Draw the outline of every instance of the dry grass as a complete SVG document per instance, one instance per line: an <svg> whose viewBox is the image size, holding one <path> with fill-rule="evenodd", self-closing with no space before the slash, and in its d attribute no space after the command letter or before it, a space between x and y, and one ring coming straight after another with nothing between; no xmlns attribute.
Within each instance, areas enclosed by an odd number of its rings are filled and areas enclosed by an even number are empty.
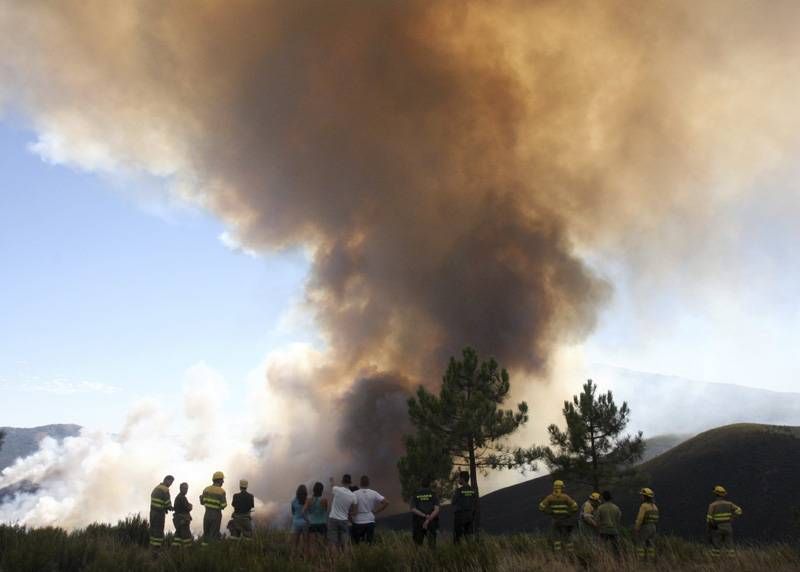
<svg viewBox="0 0 800 572"><path fill-rule="evenodd" d="M134 517L113 526L98 525L70 533L54 528L40 529L0 526L0 569L4 572L93 572L100 571L185 572L288 571L394 572L442 570L453 571L615 571L765 571L775 572L800 570L800 554L795 548L785 545L753 546L739 547L735 558L716 562L711 559L706 546L674 538L660 538L658 564L638 562L630 542L623 542L623 557L618 561L602 548L586 541L578 541L574 559L556 557L549 549L546 539L531 535L483 536L481 542L454 546L444 538L435 551L415 547L406 533L382 533L374 546L360 546L344 554L318 548L304 553L293 549L289 536L281 532L263 532L248 544L225 542L206 548L195 546L188 549L167 548L157 553L148 550L146 522Z"/></svg>

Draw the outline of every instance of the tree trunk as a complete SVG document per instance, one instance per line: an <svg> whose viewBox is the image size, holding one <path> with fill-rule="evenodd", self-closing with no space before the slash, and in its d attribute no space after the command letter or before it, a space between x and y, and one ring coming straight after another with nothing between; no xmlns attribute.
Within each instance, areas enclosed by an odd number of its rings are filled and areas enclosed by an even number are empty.
<svg viewBox="0 0 800 572"><path fill-rule="evenodd" d="M474 532L477 539L480 532L480 497L477 479L477 469L475 457L475 451L474 440L472 436L470 436L467 443L468 447L470 480L472 487L475 492L476 501L475 510Z"/></svg>
<svg viewBox="0 0 800 572"><path fill-rule="evenodd" d="M590 426L590 435L592 462L592 479L593 483L594 491L599 492L598 462L596 449L595 442L595 437L594 430L592 426Z"/></svg>

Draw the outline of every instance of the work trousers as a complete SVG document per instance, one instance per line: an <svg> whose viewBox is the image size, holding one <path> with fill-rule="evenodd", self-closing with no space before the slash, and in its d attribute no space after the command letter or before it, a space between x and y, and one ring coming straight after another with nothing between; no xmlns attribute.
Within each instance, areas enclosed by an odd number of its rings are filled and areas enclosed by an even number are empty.
<svg viewBox="0 0 800 572"><path fill-rule="evenodd" d="M231 540L251 540L253 532L251 514L234 514L228 525L231 537Z"/></svg>
<svg viewBox="0 0 800 572"><path fill-rule="evenodd" d="M610 547L615 557L618 558L620 557L620 550L619 537L617 533L602 533L602 531L599 535L600 539L608 546Z"/></svg>
<svg viewBox="0 0 800 572"><path fill-rule="evenodd" d="M353 523L351 530L351 536L353 544L358 544L362 541L372 545L374 539L375 523L371 523L360 523L362 524Z"/></svg>
<svg viewBox="0 0 800 572"><path fill-rule="evenodd" d="M412 518L412 533L413 541L418 545L422 545L427 537L429 547L433 548L436 546L436 542L438 529L438 518L430 522L427 528L423 528L424 518L413 513Z"/></svg>
<svg viewBox="0 0 800 572"><path fill-rule="evenodd" d="M656 525L652 524L643 524L640 529L637 536L637 555L639 558L650 559L655 559L656 553L655 547L656 531Z"/></svg>
<svg viewBox="0 0 800 572"><path fill-rule="evenodd" d="M202 546L221 539L220 528L222 520L222 515L221 510L208 508L206 506L203 522L203 535Z"/></svg>
<svg viewBox="0 0 800 572"><path fill-rule="evenodd" d="M563 551L570 554L574 553L574 544L572 538L574 528L574 524L572 521L562 522L554 519L551 532L551 537L554 552L559 553Z"/></svg>
<svg viewBox="0 0 800 572"><path fill-rule="evenodd" d="M728 556L734 556L733 531L732 526L728 523L720 523L710 529L712 548L712 556L716 558L720 556L723 552Z"/></svg>
<svg viewBox="0 0 800 572"><path fill-rule="evenodd" d="M150 513L149 545L152 547L157 548L162 546L164 541L164 533L166 510L151 508Z"/></svg>
<svg viewBox="0 0 800 572"><path fill-rule="evenodd" d="M173 522L175 529L175 533L172 541L173 545L182 547L191 545L193 540L190 528L191 516L187 513L173 513Z"/></svg>
<svg viewBox="0 0 800 572"><path fill-rule="evenodd" d="M636 536L636 555L640 558L656 560L656 524L643 524Z"/></svg>
<svg viewBox="0 0 800 572"><path fill-rule="evenodd" d="M474 515L472 511L454 512L453 537L453 543L459 543L462 538L472 538L474 531Z"/></svg>

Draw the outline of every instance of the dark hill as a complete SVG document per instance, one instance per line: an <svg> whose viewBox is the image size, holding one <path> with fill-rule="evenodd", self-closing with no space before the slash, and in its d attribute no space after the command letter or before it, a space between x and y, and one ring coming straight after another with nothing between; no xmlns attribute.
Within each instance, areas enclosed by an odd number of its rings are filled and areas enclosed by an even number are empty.
<svg viewBox="0 0 800 572"><path fill-rule="evenodd" d="M661 530L686 537L703 538L705 533L704 515L711 498L710 492L715 484L724 484L730 493L729 498L743 507L744 515L736 525L736 537L757 540L784 539L797 534L795 510L800 510L800 500L795 500L794 489L800 469L800 428L749 424L737 424L718 428L700 434L641 465L649 486L655 490L662 515ZM529 532L548 530L549 519L537 511L538 501L550 491L552 478L544 476L490 493L482 499L482 528L492 533ZM637 489L613 491L622 509L626 525L631 525L638 507ZM409 526L410 517L406 514L384 518L380 522L383 527L402 528ZM567 490L580 504L590 492L587 488L573 488ZM442 530L449 530L452 518L448 507L443 511Z"/></svg>
<svg viewBox="0 0 800 572"><path fill-rule="evenodd" d="M5 437L0 448L0 470L13 464L19 458L29 456L38 450L40 442L46 437L51 437L57 440L78 435L81 429L80 425L66 424L54 424L30 428L0 427L0 431L5 432Z"/></svg>

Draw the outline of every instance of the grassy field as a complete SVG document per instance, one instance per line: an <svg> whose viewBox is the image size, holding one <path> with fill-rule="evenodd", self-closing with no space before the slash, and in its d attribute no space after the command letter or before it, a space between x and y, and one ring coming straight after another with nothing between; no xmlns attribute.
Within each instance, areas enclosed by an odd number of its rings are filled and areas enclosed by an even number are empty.
<svg viewBox="0 0 800 572"><path fill-rule="evenodd" d="M114 526L97 525L69 533L57 528L27 529L20 527L0 526L0 571L9 572L143 571L154 572L318 571L424 571L437 570L460 571L497 570L520 571L594 571L673 570L778 571L800 570L800 553L796 548L785 545L756 546L739 546L735 559L714 563L703 545L673 538L661 538L659 563L645 565L636 560L632 546L626 541L622 561L617 563L609 554L587 542L577 542L577 554L574 560L556 557L549 551L546 539L530 535L483 536L480 543L455 546L443 538L436 550L416 549L407 533L382 533L375 546L360 546L343 555L320 548L303 552L294 549L287 533L275 532L260 533L251 543L243 544L227 541L209 547L167 548L155 553L147 548L147 523L134 517Z"/></svg>

